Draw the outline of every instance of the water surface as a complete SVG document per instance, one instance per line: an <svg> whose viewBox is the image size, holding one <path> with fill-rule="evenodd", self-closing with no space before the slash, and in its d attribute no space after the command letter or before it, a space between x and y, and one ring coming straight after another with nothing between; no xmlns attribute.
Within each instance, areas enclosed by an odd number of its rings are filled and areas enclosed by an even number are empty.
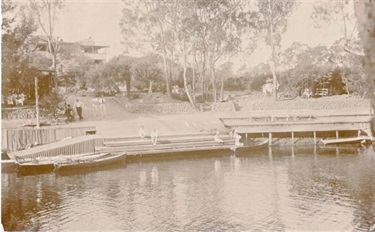
<svg viewBox="0 0 375 232"><path fill-rule="evenodd" d="M67 176L56 176L52 173L32 176L18 176L14 174L2 173L2 222L6 230L21 230L28 229L69 231L74 230L97 231L122 230L141 231L210 230L234 231L253 230L273 230L364 231L375 230L375 153L372 149L366 150L354 148L346 149L315 149L311 147L293 148L275 148L239 157L227 155L128 164L124 167L113 169Z"/></svg>

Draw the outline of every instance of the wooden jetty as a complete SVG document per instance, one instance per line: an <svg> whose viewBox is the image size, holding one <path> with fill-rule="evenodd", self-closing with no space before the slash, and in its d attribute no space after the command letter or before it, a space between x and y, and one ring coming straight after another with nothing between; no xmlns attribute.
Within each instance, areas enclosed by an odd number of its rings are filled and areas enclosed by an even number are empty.
<svg viewBox="0 0 375 232"><path fill-rule="evenodd" d="M309 111L297 111L292 114L287 111L280 111L278 112L272 112L252 113L248 116L220 118L224 126L229 129L234 129L245 138L252 137L268 136L270 146L273 142L273 138L288 137L292 139L292 145L297 142L296 138L305 137L313 138L316 145L319 141L318 138L335 137L333 138L339 139L341 135L345 134L346 135L350 133L351 137L358 135L360 130L364 130L369 128L369 114L339 114L315 115Z"/></svg>
<svg viewBox="0 0 375 232"><path fill-rule="evenodd" d="M156 145L152 145L150 138L141 139L138 137L126 137L106 138L104 142L104 146L96 147L96 152L118 152L122 151L127 153L127 161L131 162L140 158L152 158L169 156L173 155L192 154L190 155L199 154L217 153L221 151L229 153L234 144L234 138L230 138L228 134L221 134L220 137L224 143L220 144L214 141L214 133L197 133L195 134L183 134L165 135L159 136L158 141Z"/></svg>

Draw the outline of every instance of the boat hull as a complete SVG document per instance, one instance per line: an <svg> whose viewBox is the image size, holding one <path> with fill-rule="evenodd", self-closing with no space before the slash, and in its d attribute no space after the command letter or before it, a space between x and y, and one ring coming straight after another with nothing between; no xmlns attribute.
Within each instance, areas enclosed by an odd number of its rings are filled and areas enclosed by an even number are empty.
<svg viewBox="0 0 375 232"><path fill-rule="evenodd" d="M269 143L268 140L265 140L260 143L248 146L238 147L232 147L231 149L237 157L237 155L243 155L251 153L251 151L256 151L267 148Z"/></svg>
<svg viewBox="0 0 375 232"><path fill-rule="evenodd" d="M60 173L65 172L81 170L90 170L105 167L112 166L110 165L122 164L124 163L126 159L126 155L125 153L115 154L109 153L104 156L97 159L87 160L81 159L83 160L78 160L68 163L57 163L54 165L54 169L56 173Z"/></svg>
<svg viewBox="0 0 375 232"><path fill-rule="evenodd" d="M16 163L16 170L18 174L25 175L31 175L48 173L53 172L54 168L54 164L52 163L37 164L23 163Z"/></svg>
<svg viewBox="0 0 375 232"><path fill-rule="evenodd" d="M365 144L363 145L369 144L372 142L372 138L370 137L356 137L352 138L345 138L339 139L321 140L321 142L325 145L343 145L348 144L346 145L359 144Z"/></svg>

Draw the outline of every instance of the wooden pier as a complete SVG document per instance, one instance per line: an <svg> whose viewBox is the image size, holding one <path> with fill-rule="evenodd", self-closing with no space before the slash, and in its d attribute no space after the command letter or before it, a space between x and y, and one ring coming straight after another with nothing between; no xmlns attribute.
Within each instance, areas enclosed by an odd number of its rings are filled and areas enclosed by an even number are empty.
<svg viewBox="0 0 375 232"><path fill-rule="evenodd" d="M96 151L105 152L127 151L127 162L137 161L141 158L151 158L162 157L185 154L199 154L216 153L219 151L225 151L229 152L231 147L234 145L234 139L230 138L228 134L222 134L218 137L224 141L224 144L220 144L214 141L214 133L196 133L194 134L183 134L163 135L159 136L158 141L156 145L152 145L151 141L149 137L142 139L138 137L125 137L105 138L103 146L96 147Z"/></svg>
<svg viewBox="0 0 375 232"><path fill-rule="evenodd" d="M226 128L230 129L234 129L240 134L247 138L252 137L268 136L270 146L272 143L274 138L289 138L292 140L292 144L296 144L296 139L306 137L314 139L314 144L317 144L319 138L333 137L338 139L341 136L355 136L359 135L359 131L368 129L370 116L367 114L352 114L336 115L332 114L326 115L315 115L310 112L294 113L292 116L285 111L274 113L265 112L257 115L252 114L247 117L236 117L220 118L221 121Z"/></svg>

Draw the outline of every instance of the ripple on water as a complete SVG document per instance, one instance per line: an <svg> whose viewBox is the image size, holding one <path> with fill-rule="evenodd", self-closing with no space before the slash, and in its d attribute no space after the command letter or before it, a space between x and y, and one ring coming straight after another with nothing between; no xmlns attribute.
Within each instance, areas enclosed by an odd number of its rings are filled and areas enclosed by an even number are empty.
<svg viewBox="0 0 375 232"><path fill-rule="evenodd" d="M50 175L33 176L25 178L16 178L10 174L2 178L2 186L3 214L10 212L8 202L21 207L25 214L19 211L17 216L21 219L29 220L31 216L41 224L41 230L61 230L65 231L76 230L97 231L120 230L162 231L175 230L179 231L194 230L215 231L274 230L278 231L293 230L299 231L314 230L325 231L329 230L342 231L360 230L369 231L375 223L375 153L367 151L358 155L335 155L302 153L296 148L292 157L290 150L274 149L272 157L265 153L239 157L230 156L133 164L123 168L61 177ZM10 194L16 192L20 194Z"/></svg>

